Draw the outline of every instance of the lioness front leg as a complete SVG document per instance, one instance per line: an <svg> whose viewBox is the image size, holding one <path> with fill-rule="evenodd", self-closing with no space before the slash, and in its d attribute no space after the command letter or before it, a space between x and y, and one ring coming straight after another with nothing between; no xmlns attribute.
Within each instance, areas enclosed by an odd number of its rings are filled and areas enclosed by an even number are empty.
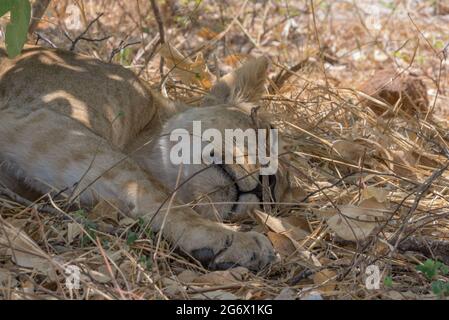
<svg viewBox="0 0 449 320"><path fill-rule="evenodd" d="M38 121L51 116L45 110L30 116L20 135L15 127L0 126L0 133L7 137L0 145L0 157L12 164L13 168L20 168L20 172L26 177L35 179L60 190L76 186L73 192L80 195L81 201L88 202L97 199L119 199L123 209L128 211L132 217L144 217L152 222L151 227L156 233L160 231L165 238L210 268L225 268L235 265L240 265L256 270L261 268L274 259L274 252L269 240L260 234L251 232L245 233L236 232L222 224L203 219L191 209L187 207L180 208L176 203L169 211L166 204L161 211L157 211L169 194L161 184L146 173L131 159L113 147L105 140L71 119L60 119L60 127L66 130L54 130L51 122ZM38 144L42 150L35 149ZM166 222L162 228L164 217Z"/></svg>
<svg viewBox="0 0 449 320"><path fill-rule="evenodd" d="M182 249L190 254L205 266L211 269L226 269L235 266L244 266L253 270L258 270L275 260L275 254L272 246L269 240L264 236L256 232L237 232L220 223L201 218L198 214L190 210L183 210L171 209L167 217L167 223L164 228L163 235L172 242L178 244Z"/></svg>

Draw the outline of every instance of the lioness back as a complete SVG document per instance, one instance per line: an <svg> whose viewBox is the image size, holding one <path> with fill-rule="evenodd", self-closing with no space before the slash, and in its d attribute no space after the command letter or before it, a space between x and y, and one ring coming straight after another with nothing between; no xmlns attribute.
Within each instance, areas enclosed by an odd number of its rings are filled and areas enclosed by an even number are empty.
<svg viewBox="0 0 449 320"><path fill-rule="evenodd" d="M0 109L3 113L7 112L14 113L18 117L25 117L44 107L50 109L54 112L54 126L58 126L58 116L64 115L77 120L85 126L117 147L123 149L128 142L133 140L137 135L151 120L155 115L156 111L150 91L146 87L132 72L118 65L108 64L92 58L59 50L44 49L40 47L28 46L19 57L11 60L7 58L4 48L0 48ZM69 128L59 128L64 131Z"/></svg>

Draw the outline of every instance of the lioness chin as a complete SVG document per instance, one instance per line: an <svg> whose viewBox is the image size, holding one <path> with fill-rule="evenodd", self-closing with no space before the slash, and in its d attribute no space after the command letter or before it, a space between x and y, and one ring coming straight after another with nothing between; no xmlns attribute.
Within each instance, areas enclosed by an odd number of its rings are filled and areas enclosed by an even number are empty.
<svg viewBox="0 0 449 320"><path fill-rule="evenodd" d="M106 63L84 56L62 51L28 46L20 56L12 60L8 59L4 50L0 50L0 183L20 193L23 184L42 194L55 190L62 190L73 199L80 199L81 203L92 204L101 199L119 201L119 209L133 217L141 217L151 222L151 228L163 235L166 239L210 268L221 269L239 265L258 271L275 259L275 253L269 240L257 232L237 232L221 222L241 216L260 206L263 199L262 177L256 164L210 164L174 165L170 159L170 152L174 143L169 136L172 130L182 128L191 131L193 121L201 121L203 129L215 128L222 132L226 129L258 129L249 112L263 93L267 61L263 58L253 60L221 79L204 99L204 106L190 108L165 100L150 90L130 71L120 66ZM269 193L273 202L280 201L288 194L285 178L279 170L277 174L269 177L271 189Z"/></svg>

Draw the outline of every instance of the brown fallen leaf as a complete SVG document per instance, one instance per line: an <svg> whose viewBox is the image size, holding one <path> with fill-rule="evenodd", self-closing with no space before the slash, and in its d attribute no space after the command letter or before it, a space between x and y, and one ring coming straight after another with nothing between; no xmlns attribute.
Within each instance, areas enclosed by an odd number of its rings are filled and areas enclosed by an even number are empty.
<svg viewBox="0 0 449 320"><path fill-rule="evenodd" d="M5 221L0 221L0 246L8 249L4 251L6 255L11 257L12 261L18 265L25 268L30 268L50 276L54 273L54 271L52 263L56 263L43 251L39 247L26 233L16 228L7 222Z"/></svg>
<svg viewBox="0 0 449 320"><path fill-rule="evenodd" d="M282 234L297 241L303 240L309 236L309 232L307 232L302 229L291 224L286 218L280 217L274 217L267 214L261 211L256 210L254 214L260 224L265 225L272 231L277 233Z"/></svg>
<svg viewBox="0 0 449 320"><path fill-rule="evenodd" d="M226 56L223 60L223 62L227 65L234 67L238 66L238 65L246 59L248 58L248 56L243 54L233 54Z"/></svg>
<svg viewBox="0 0 449 320"><path fill-rule="evenodd" d="M98 204L88 213L88 218L91 220L97 220L110 219L117 223L119 219L119 212L117 208L117 205L112 201L100 200Z"/></svg>
<svg viewBox="0 0 449 320"><path fill-rule="evenodd" d="M34 294L35 290L35 288L34 283L29 280L26 280L21 283L21 287L24 293L28 294L26 295L30 295Z"/></svg>
<svg viewBox="0 0 449 320"><path fill-rule="evenodd" d="M237 296L229 292L227 292L223 290L215 290L217 291L213 291L195 294L190 297L193 300L237 300L238 298Z"/></svg>
<svg viewBox="0 0 449 320"><path fill-rule="evenodd" d="M427 89L423 81L417 76L413 74L405 72L399 73L394 70L388 69L376 71L374 75L360 86L359 90L375 99L385 103L394 108L398 102L401 102L399 106L402 110L412 116L417 113L425 114L428 111L429 101L427 93ZM371 108L377 115L383 115L388 109L382 107L377 103L361 95L361 102L367 107ZM391 108L389 114L393 115Z"/></svg>
<svg viewBox="0 0 449 320"><path fill-rule="evenodd" d="M416 178L416 173L414 169L417 162L415 158L412 153L401 150L391 150L390 153L393 158L393 162L391 166L392 169L397 175L405 177L411 177Z"/></svg>
<svg viewBox="0 0 449 320"><path fill-rule="evenodd" d="M320 291L324 293L327 292L331 292L335 290L336 286L335 279L331 279L336 276L336 272L328 269L325 269L318 272L313 275L313 281L315 285L320 285L319 290Z"/></svg>
<svg viewBox="0 0 449 320"><path fill-rule="evenodd" d="M191 270L185 270L178 274L177 276L178 280L183 283L191 283L196 279L199 277L197 273Z"/></svg>
<svg viewBox="0 0 449 320"><path fill-rule="evenodd" d="M282 220L281 218L273 217L259 210L255 210L254 215L255 219L262 225L267 227L273 231L271 232L277 233L289 239L295 248L296 253L301 259L305 266L310 268L321 267L321 264L315 256L311 252L307 250L299 244L298 240L304 239L310 234L302 230L294 227L287 222ZM281 238L277 237L277 241Z"/></svg>
<svg viewBox="0 0 449 320"><path fill-rule="evenodd" d="M395 300L404 300L406 299L404 295L397 291L390 290L382 295L383 298L386 299L384 298Z"/></svg>
<svg viewBox="0 0 449 320"><path fill-rule="evenodd" d="M354 206L352 205L338 206L341 214L337 214L327 220L327 223L332 230L342 239L350 241L358 241L366 239L373 231L379 225L378 221L383 219L384 213L380 210Z"/></svg>
<svg viewBox="0 0 449 320"><path fill-rule="evenodd" d="M295 246L293 244L289 238L284 235L269 231L267 234L268 237L272 243L275 250L283 257L287 257L293 254L296 250Z"/></svg>
<svg viewBox="0 0 449 320"><path fill-rule="evenodd" d="M198 33L197 32L198 36L199 36L207 40L211 40L218 36L218 33L206 27L202 27Z"/></svg>
<svg viewBox="0 0 449 320"><path fill-rule="evenodd" d="M336 208L332 208L318 209L312 208L311 211L316 215L321 218L326 219L328 219L338 214L338 210Z"/></svg>
<svg viewBox="0 0 449 320"><path fill-rule="evenodd" d="M216 271L204 274L200 276L191 282L199 284L218 285L224 285L228 284L237 283L243 281L246 276L249 272L247 268L241 267L237 267L232 269L221 271Z"/></svg>
<svg viewBox="0 0 449 320"><path fill-rule="evenodd" d="M340 157L345 160L353 163L357 163L366 153L366 147L360 144L353 141L343 140L336 140L332 145L332 153L336 153Z"/></svg>
<svg viewBox="0 0 449 320"><path fill-rule="evenodd" d="M307 219L303 216L300 216L292 215L284 218L284 220L293 226L305 231L308 232L310 227L309 228L309 223Z"/></svg>
<svg viewBox="0 0 449 320"><path fill-rule="evenodd" d="M389 194L389 191L388 191L384 189L378 188L371 186L368 187L363 189L361 193L361 199L363 200L367 199L366 200L374 198L377 202L382 203L386 201Z"/></svg>
<svg viewBox="0 0 449 320"><path fill-rule="evenodd" d="M274 298L274 300L295 300L297 296L297 292L296 292L292 289L288 287L284 288L283 288L279 295Z"/></svg>
<svg viewBox="0 0 449 320"><path fill-rule="evenodd" d="M16 278L16 275L10 271L6 269L0 268L0 287L8 288L12 288L17 286L18 284L18 282Z"/></svg>
<svg viewBox="0 0 449 320"><path fill-rule="evenodd" d="M79 223L73 222L67 224L67 240L68 244L71 244L74 240L77 237L83 233L83 231L82 227Z"/></svg>
<svg viewBox="0 0 449 320"><path fill-rule="evenodd" d="M163 286L163 290L165 294L171 297L174 297L184 290L182 285L176 280L172 278L164 278L162 281Z"/></svg>

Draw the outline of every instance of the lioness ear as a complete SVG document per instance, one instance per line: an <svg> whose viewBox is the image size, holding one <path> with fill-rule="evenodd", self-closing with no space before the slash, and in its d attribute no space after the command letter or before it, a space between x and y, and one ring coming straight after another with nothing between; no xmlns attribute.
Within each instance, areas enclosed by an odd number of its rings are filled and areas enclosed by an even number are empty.
<svg viewBox="0 0 449 320"><path fill-rule="evenodd" d="M208 106L220 104L257 103L261 97L264 91L264 85L267 75L268 64L268 59L264 57L258 57L260 58L250 60L234 71L221 78L212 88L209 94L204 99L203 105Z"/></svg>

